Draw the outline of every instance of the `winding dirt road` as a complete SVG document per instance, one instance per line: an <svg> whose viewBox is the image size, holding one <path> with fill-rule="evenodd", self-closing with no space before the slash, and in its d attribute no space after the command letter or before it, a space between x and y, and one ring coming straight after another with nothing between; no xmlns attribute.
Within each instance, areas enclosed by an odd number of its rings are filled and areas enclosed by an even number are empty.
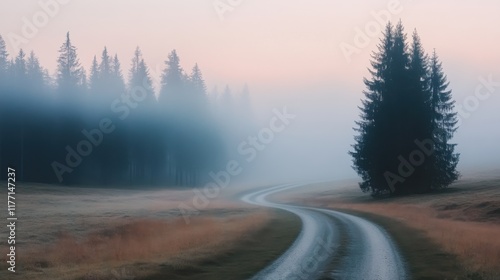
<svg viewBox="0 0 500 280"><path fill-rule="evenodd" d="M260 206L281 209L297 215L302 220L302 228L298 237L287 251L267 267L251 279L361 279L366 280L373 279L388 280L409 278L405 262L391 238L383 228L365 219L352 215L332 210L275 203L266 200L267 196L302 186L301 184L276 186L246 194L241 198L244 202Z"/></svg>

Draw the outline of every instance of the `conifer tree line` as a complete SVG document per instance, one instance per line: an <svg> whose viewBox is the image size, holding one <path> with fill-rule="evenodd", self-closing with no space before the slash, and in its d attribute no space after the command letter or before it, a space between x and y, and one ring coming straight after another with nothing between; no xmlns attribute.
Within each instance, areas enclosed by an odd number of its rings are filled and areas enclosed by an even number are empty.
<svg viewBox="0 0 500 280"><path fill-rule="evenodd" d="M445 188L458 178L459 174L456 168L459 160L459 154L455 152L456 145L450 141L457 128L457 116L454 110L454 103L449 85L441 63L435 51L430 56L425 52L418 34L415 30L409 43L401 21L395 26L390 23L386 26L377 50L372 54L370 77L363 80L366 88L360 109L360 120L356 122L355 130L357 133L351 154L354 168L362 179L359 187L365 192L370 192L374 195L422 193Z"/></svg>
<svg viewBox="0 0 500 280"><path fill-rule="evenodd" d="M94 56L88 75L80 63L76 48L73 44L68 33L64 42L60 47L56 73L52 76L40 64L34 53L26 54L22 49L15 57L8 55L4 41L0 35L0 164L2 169L9 167L16 168L18 180L51 183L73 184L132 185L160 185L193 186L201 184L209 179L208 173L215 170L224 163L226 155L225 140L219 124L224 121L213 114L214 103L207 97L206 86L200 68L196 64L188 73L181 67L180 59L174 49L168 56L161 77L161 87L157 98L153 86L153 81L139 48L135 49L128 73L124 76L118 56L109 53L105 46L101 54ZM5 179L5 171L0 176Z"/></svg>

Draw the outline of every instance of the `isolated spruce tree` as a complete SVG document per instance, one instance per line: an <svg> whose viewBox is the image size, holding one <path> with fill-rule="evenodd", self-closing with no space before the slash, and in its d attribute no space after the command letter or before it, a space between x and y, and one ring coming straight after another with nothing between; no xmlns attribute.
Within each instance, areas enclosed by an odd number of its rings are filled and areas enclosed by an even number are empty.
<svg viewBox="0 0 500 280"><path fill-rule="evenodd" d="M372 78L363 80L367 88L364 93L365 97L362 101L360 120L356 122L355 145L350 153L353 157L353 167L362 178L361 189L374 195L425 192L448 185L457 178L455 168L459 157L452 153L455 146L447 143L455 129L456 123L450 93L446 91L447 84L438 62L432 61L431 68L417 32L413 33L411 47L407 43L403 25L400 21L394 28L390 23L387 25L377 51L372 56L370 74ZM446 133L441 133L443 126ZM440 120L447 119L444 123Z"/></svg>
<svg viewBox="0 0 500 280"><path fill-rule="evenodd" d="M353 149L350 153L353 157L353 167L361 177L363 181L360 184L360 188L365 192L370 192L375 195L390 191L383 177L384 167L383 159L384 149L387 145L384 145L382 137L383 131L383 117L382 112L383 103L389 100L383 97L389 89L390 61L390 54L393 47L393 27L390 22L386 27L381 42L378 46L378 51L373 54L371 63L372 69L368 69L372 77L371 79L363 79L367 88L364 92L365 98L362 102L360 120L356 122L357 127L353 129L359 134L355 138L356 143L353 145Z"/></svg>

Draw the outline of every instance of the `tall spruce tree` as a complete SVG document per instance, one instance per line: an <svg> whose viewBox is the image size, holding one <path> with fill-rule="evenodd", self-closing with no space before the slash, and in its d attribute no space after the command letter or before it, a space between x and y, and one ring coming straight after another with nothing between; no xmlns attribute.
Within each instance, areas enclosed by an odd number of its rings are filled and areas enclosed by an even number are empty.
<svg viewBox="0 0 500 280"><path fill-rule="evenodd" d="M43 178L47 178L48 171L46 166L51 166L47 159L52 155L49 146L51 136L50 131L51 119L46 115L51 103L47 99L50 88L48 71L42 67L35 53L32 50L26 60L26 78L25 83L30 102L25 100L24 104L25 112L22 113L25 115L25 128L23 134L23 142L24 146L22 150L25 159L23 160L24 166L23 170L25 180L39 181Z"/></svg>
<svg viewBox="0 0 500 280"><path fill-rule="evenodd" d="M373 78L363 80L367 88L364 92L365 99L360 102L362 102L360 120L356 122L357 127L353 129L359 134L354 137L356 142L353 146L353 151L349 152L353 157L353 167L361 177L363 181L359 184L363 192L370 192L375 195L390 191L383 177L384 168L383 163L384 145L382 137L383 119L382 111L383 101L388 102L387 98L383 99L383 95L389 88L391 69L389 68L391 57L390 57L393 46L394 29L390 21L385 29L381 42L378 46L378 52L373 52L371 64L372 68L368 70Z"/></svg>
<svg viewBox="0 0 500 280"><path fill-rule="evenodd" d="M407 43L403 25L400 21L394 28L391 23L387 25L377 51L372 56L370 73L371 79L363 79L367 88L364 93L365 97L362 101L360 120L356 122L355 130L357 133L351 154L353 158L353 167L362 178L361 189L374 195L425 192L448 185L457 178L455 168L459 158L453 153L454 145L448 143L456 123L449 94L446 90L447 84L435 61L429 68L429 61L416 30L413 34L411 47ZM441 131L441 126L446 126L446 133L436 141L436 131ZM443 113L448 119L448 126L436 123L444 118Z"/></svg>
<svg viewBox="0 0 500 280"><path fill-rule="evenodd" d="M151 119L155 119L156 107L156 99L154 93L151 79L148 68L146 65L138 46L134 53L131 68L129 74L128 95L134 97L136 101L134 113L127 120L129 124L127 137L128 147L128 169L127 173L129 182L134 183L151 183L153 175L152 168L156 167L155 153L156 142L157 138L154 135L154 130L151 123L146 120ZM153 140L155 144L151 144ZM158 154L162 154L161 150Z"/></svg>
<svg viewBox="0 0 500 280"><path fill-rule="evenodd" d="M63 169L62 165L57 165L56 162L63 162L67 152L64 147L70 143L77 143L81 137L81 131L84 125L84 109L81 105L85 99L83 94L86 89L86 77L85 72L79 61L75 46L71 43L69 31L66 38L59 51L59 56L57 60L57 69L56 80L59 105L58 112L54 115L55 121L53 127L52 138L51 143L55 161L51 164L54 171L53 175L61 173ZM78 182L81 175L77 172L73 172L66 174L62 182L69 184ZM62 180L58 176L57 180Z"/></svg>
<svg viewBox="0 0 500 280"><path fill-rule="evenodd" d="M57 77L56 79L59 91L65 94L74 94L83 88L84 88L86 83L85 78L85 73L83 68L80 64L76 51L76 47L71 43L69 31L66 35L66 39L60 48L59 53L57 69Z"/></svg>
<svg viewBox="0 0 500 280"><path fill-rule="evenodd" d="M432 133L431 120L432 116L430 104L430 87L428 57L424 50L419 35L415 29L412 36L412 42L409 54L410 58L409 75L410 79L409 82L410 86L408 90L409 94L407 101L408 114L409 118L406 127L409 133L408 143L409 147L405 155L407 159L411 161L410 157L415 157L415 152L418 147L415 144L416 139L420 143L427 140L432 139ZM429 191L432 168L433 154L424 155L423 162L413 167L414 171L405 181L408 189L407 192L425 192Z"/></svg>
<svg viewBox="0 0 500 280"><path fill-rule="evenodd" d="M457 128L457 114L454 110L454 102L452 98L452 91L448 89L449 83L443 71L442 64L434 50L431 60L430 65L431 70L430 77L431 105L432 113L432 125L434 145L434 156L432 180L430 185L431 189L437 189L445 187L449 185L459 177L459 173L456 169L459 159L459 154L455 152L456 145L449 142Z"/></svg>

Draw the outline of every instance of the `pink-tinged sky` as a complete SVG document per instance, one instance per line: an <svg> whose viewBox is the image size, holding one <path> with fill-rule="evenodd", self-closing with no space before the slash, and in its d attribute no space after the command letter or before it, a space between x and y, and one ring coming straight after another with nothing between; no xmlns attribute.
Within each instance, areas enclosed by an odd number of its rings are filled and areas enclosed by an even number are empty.
<svg viewBox="0 0 500 280"><path fill-rule="evenodd" d="M27 1L1 0L0 5L0 33L6 41L10 53L17 52L19 47L29 51L34 50L44 66L54 73L58 51L68 30L77 49L81 63L88 69L94 55L99 55L105 45L112 54L117 53L126 75L135 46L140 46L154 78L158 78L168 54L173 49L177 50L184 68L188 70L197 62L202 70L210 90L215 84L221 89L228 83L236 92L248 82L257 109L269 113L268 107L287 105L298 118L285 137L289 142L270 147L262 157L270 159L290 157L284 162L304 164L282 168L282 172L289 174L312 165L324 167L324 174L354 177L347 152L352 141L354 120L358 118L358 109L363 88L362 78L367 75L368 61L379 40L379 33L367 37L361 45L356 44L357 29L384 27L374 18L373 12L387 14L394 23L401 18L409 35L416 27L427 52L437 49L459 106L473 95L481 77L490 77L500 82L500 0L443 0L437 1L385 0L381 1L365 0L340 1L336 0L180 0L176 1L66 0L43 22L44 11L40 3L59 3L54 0ZM473 168L483 163L493 168L500 166L500 133L492 133L492 127L497 127L500 122L500 87L495 87L489 99L480 101L478 106L463 119L462 126L456 137L462 157L462 167ZM10 38L15 34L22 36L27 21L33 22L33 17L42 22L38 31L18 46L14 46ZM347 59L340 46L347 44L358 47L357 52ZM237 3L224 12L215 10L214 3L224 4Z"/></svg>
<svg viewBox="0 0 500 280"><path fill-rule="evenodd" d="M386 10L391 3L399 3L397 11L390 17L394 22L401 18L409 32L417 28L427 49L437 48L447 68L465 68L480 72L496 71L500 58L500 2L494 0L476 1L432 1L386 0L382 1L282 0L269 1L263 0L242 1L187 0L177 1L63 0L58 9L30 40L19 45L26 50L35 50L43 64L54 71L57 51L64 38L65 32L70 31L74 44L78 47L81 63L88 68L94 54L99 55L105 45L111 53L118 53L124 67L128 67L134 48L138 45L142 48L147 62L153 72L163 67L162 63L173 48L178 50L185 68L189 69L196 61L200 64L209 84L227 83L240 85L248 81L254 84L270 84L275 85L295 83L307 84L336 80L343 83L359 83L360 75L364 75L370 53L378 41L378 37L371 37L367 46L360 48L360 53L352 55L350 64L339 47L342 42L353 44L356 33L355 28L364 29L374 18L370 11ZM43 9L39 3L59 3L54 0L26 1L4 0L0 2L0 33L8 43L10 52L18 51L9 42L9 33L23 34L24 17L33 23L33 17ZM232 9L220 14L213 6L217 3L237 3Z"/></svg>

